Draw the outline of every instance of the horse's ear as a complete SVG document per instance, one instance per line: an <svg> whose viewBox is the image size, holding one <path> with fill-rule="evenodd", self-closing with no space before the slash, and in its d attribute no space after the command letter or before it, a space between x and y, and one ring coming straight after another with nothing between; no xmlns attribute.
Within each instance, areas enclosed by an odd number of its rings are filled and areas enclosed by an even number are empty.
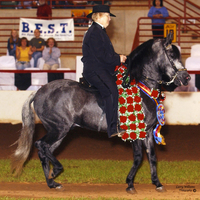
<svg viewBox="0 0 200 200"><path fill-rule="evenodd" d="M165 47L169 47L167 46L171 45L173 38L173 32L170 31L166 38L165 44L164 42Z"/></svg>

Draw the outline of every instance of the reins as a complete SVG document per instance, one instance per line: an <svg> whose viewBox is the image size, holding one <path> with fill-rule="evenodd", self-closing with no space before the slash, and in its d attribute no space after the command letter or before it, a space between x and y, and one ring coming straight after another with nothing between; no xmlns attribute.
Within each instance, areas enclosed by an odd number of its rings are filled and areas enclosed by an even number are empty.
<svg viewBox="0 0 200 200"><path fill-rule="evenodd" d="M130 58L131 57L127 56L126 65L127 63L127 72L124 74L123 79L122 85L124 88L128 88L130 86L131 78L127 79L130 74L130 72L131 66L130 68L131 65Z"/></svg>

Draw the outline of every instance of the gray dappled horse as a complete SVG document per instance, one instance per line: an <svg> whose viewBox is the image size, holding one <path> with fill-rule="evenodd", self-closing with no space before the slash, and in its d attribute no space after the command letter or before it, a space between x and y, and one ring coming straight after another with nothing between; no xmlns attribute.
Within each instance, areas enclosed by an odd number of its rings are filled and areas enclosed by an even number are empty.
<svg viewBox="0 0 200 200"><path fill-rule="evenodd" d="M21 134L17 142L18 146L15 152L12 156L12 170L18 175L29 155L33 141L34 127L35 129L34 113L31 108L31 103L34 102L34 109L48 133L41 139L35 142L35 145L38 150L38 154L41 161L47 183L50 188L62 188L61 184L55 182L54 179L63 170L63 166L53 155L54 150L58 147L71 128L77 126L88 129L106 132L107 126L105 116L103 113L103 106L101 98L98 92L85 91L80 84L72 80L57 80L47 84L40 88L37 92L33 92L25 102L22 109L22 122L23 122ZM137 48L129 55L128 72L131 80L142 81L148 88L159 89L164 84L169 85L173 84L177 86L187 85L190 78L180 59L180 53L177 47L171 44L172 38L171 34L165 39L150 40L144 43ZM145 116L144 122L147 124L146 131L147 135L144 140L136 140L131 143L134 154L134 162L125 182L128 184L127 192L134 193L135 191L133 184L135 175L142 160L142 145L145 148L150 165L152 182L156 187L156 191L165 191L157 176L156 159L153 137L153 129L157 123L156 112L156 105L147 95L140 91L140 94L143 100L142 104ZM53 165L53 169L50 169L49 161ZM104 115L103 120L100 120Z"/></svg>

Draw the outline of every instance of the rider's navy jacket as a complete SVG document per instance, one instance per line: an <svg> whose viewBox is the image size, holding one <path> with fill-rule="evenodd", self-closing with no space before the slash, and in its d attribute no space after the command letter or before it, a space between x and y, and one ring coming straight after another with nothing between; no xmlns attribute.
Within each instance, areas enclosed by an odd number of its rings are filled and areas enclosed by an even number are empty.
<svg viewBox="0 0 200 200"><path fill-rule="evenodd" d="M120 55L115 52L111 42L107 34L103 28L98 24L94 22L93 22L91 26L86 33L83 40L82 51L83 54L82 61L84 64L83 74L86 73L90 73L91 71L95 71L97 72L102 69L104 69L108 70L110 74L113 74L116 66L121 64L120 63Z"/></svg>

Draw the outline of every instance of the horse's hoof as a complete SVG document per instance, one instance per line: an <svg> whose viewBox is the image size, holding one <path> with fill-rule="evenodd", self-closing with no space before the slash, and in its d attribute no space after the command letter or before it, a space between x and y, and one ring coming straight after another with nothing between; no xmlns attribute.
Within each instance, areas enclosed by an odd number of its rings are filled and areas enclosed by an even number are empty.
<svg viewBox="0 0 200 200"><path fill-rule="evenodd" d="M130 194L137 194L137 193L134 187L128 187L127 189L126 187L126 192Z"/></svg>
<svg viewBox="0 0 200 200"><path fill-rule="evenodd" d="M56 190L63 191L64 189L64 188L61 184L55 187Z"/></svg>
<svg viewBox="0 0 200 200"><path fill-rule="evenodd" d="M159 186L161 187L156 187L156 191L159 192L167 192L167 191L164 186Z"/></svg>

